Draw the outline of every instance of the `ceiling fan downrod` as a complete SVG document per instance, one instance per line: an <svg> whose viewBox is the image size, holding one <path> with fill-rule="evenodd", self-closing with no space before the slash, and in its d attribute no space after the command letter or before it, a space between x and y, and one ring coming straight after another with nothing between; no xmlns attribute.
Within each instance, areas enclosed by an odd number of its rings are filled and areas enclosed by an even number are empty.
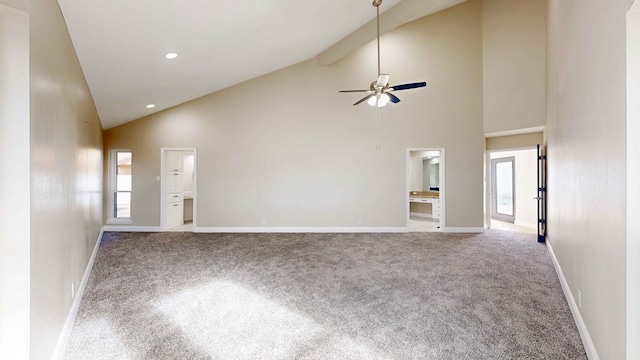
<svg viewBox="0 0 640 360"><path fill-rule="evenodd" d="M376 7L377 17L377 55L378 59L377 63L378 67L378 75L379 77L381 73L380 60L380 12L379 8L382 3L383 0L374 0L372 3L373 6Z"/></svg>
<svg viewBox="0 0 640 360"><path fill-rule="evenodd" d="M368 105L381 107L385 106L388 102L397 103L401 101L398 97L393 94L394 91L407 90L426 86L426 82L411 83L389 86L389 74L381 74L380 29L380 12L379 8L383 1L384 0L373 0L372 5L376 8L377 30L377 65L378 75L377 80L370 84L369 89L355 90L339 90L340 93L365 93L369 94L352 105L354 106L367 101Z"/></svg>

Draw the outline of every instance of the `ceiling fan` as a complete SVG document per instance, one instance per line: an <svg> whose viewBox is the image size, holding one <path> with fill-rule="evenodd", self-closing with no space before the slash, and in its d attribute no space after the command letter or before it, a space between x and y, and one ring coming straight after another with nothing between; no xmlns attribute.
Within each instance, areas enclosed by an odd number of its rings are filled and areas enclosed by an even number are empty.
<svg viewBox="0 0 640 360"><path fill-rule="evenodd" d="M377 15L377 49L378 79L371 83L368 90L341 90L340 93L347 93L356 92L367 93L369 94L352 105L356 106L366 101L371 106L376 106L381 107L386 106L389 102L396 103L400 102L401 100L391 92L396 91L418 88L426 86L426 82L420 82L389 86L389 75L381 73L380 68L380 13L379 8L383 0L373 0L372 6L376 7Z"/></svg>

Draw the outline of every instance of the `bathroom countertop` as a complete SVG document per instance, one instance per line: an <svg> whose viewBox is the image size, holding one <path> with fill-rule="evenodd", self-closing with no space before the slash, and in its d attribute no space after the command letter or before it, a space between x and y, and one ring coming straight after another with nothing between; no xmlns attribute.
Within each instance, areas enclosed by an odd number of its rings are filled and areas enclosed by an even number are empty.
<svg viewBox="0 0 640 360"><path fill-rule="evenodd" d="M439 198L439 192L433 191L411 191L409 194L411 199L412 198Z"/></svg>

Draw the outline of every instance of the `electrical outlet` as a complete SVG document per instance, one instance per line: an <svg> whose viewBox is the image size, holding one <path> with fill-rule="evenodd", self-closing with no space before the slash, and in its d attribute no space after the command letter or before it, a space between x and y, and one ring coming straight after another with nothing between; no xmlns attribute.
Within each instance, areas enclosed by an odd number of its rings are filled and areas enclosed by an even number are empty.
<svg viewBox="0 0 640 360"><path fill-rule="evenodd" d="M361 219L358 219L358 224L361 225L363 224L363 219L359 218Z"/></svg>
<svg viewBox="0 0 640 360"><path fill-rule="evenodd" d="M72 282L71 287L71 294L72 298L75 298L75 282Z"/></svg>
<svg viewBox="0 0 640 360"><path fill-rule="evenodd" d="M261 222L262 225L266 225L267 221L266 219L262 219Z"/></svg>
<svg viewBox="0 0 640 360"><path fill-rule="evenodd" d="M578 307L581 308L581 290L579 289L577 290L578 298Z"/></svg>

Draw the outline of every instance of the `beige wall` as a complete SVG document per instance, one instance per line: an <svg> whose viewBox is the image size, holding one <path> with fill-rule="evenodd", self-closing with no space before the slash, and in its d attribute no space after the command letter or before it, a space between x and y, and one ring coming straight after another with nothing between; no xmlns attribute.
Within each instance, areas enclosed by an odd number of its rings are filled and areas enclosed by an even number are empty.
<svg viewBox="0 0 640 360"><path fill-rule="evenodd" d="M495 137L491 137L486 139L486 150L499 150L519 148L526 147L534 147L539 144L541 145L544 144L543 136L543 132L532 133L515 135Z"/></svg>
<svg viewBox="0 0 640 360"><path fill-rule="evenodd" d="M484 145L482 122L482 83L481 2L476 0L406 25L382 38L382 71L391 73L392 84L424 80L429 83L428 88L397 92L403 103L383 108L380 132L374 127L376 111L367 105L351 106L359 97L352 94L339 94L337 90L366 87L376 78L375 43L371 43L329 67L319 67L311 60L110 130L105 132L105 148L130 148L133 152L133 226L159 226L160 184L155 180L160 171L160 147L197 147L197 227L261 227L261 219L267 219L266 226L287 227L406 227L406 148L425 147L445 147L447 157L447 182L446 227L482 227L482 164Z"/></svg>
<svg viewBox="0 0 640 360"><path fill-rule="evenodd" d="M71 294L71 285L74 281L77 291L100 231L102 213L101 202L102 180L102 129L88 88L78 62L62 16L56 0L41 0L31 2L30 15L30 49L31 173L31 305L31 359L51 359L73 301Z"/></svg>
<svg viewBox="0 0 640 360"><path fill-rule="evenodd" d="M29 239L30 199L29 164L30 155L29 134L29 14L4 5L0 2L0 359L24 359L29 357L29 309L30 289L29 284L30 270L29 266L30 248Z"/></svg>
<svg viewBox="0 0 640 360"><path fill-rule="evenodd" d="M28 4L30 0L0 0L0 4L13 9L14 10L18 10L24 12L28 14L29 10L29 4Z"/></svg>
<svg viewBox="0 0 640 360"><path fill-rule="evenodd" d="M632 0L548 0L548 22L547 113L546 134L548 145L548 237L576 302L580 290L582 306L578 309L600 359L624 359L626 339L626 264L626 133L625 14Z"/></svg>
<svg viewBox="0 0 640 360"><path fill-rule="evenodd" d="M485 134L542 126L545 121L545 0L483 0L483 22L484 126Z"/></svg>
<svg viewBox="0 0 640 360"><path fill-rule="evenodd" d="M636 100L640 99L640 1L636 0L627 16L627 150L627 184L631 184L627 188L627 217L631 221L627 221L627 359L636 359L640 358L640 332L640 222L635 220L634 215L640 214L640 187L632 185L640 183L640 126L640 103Z"/></svg>

